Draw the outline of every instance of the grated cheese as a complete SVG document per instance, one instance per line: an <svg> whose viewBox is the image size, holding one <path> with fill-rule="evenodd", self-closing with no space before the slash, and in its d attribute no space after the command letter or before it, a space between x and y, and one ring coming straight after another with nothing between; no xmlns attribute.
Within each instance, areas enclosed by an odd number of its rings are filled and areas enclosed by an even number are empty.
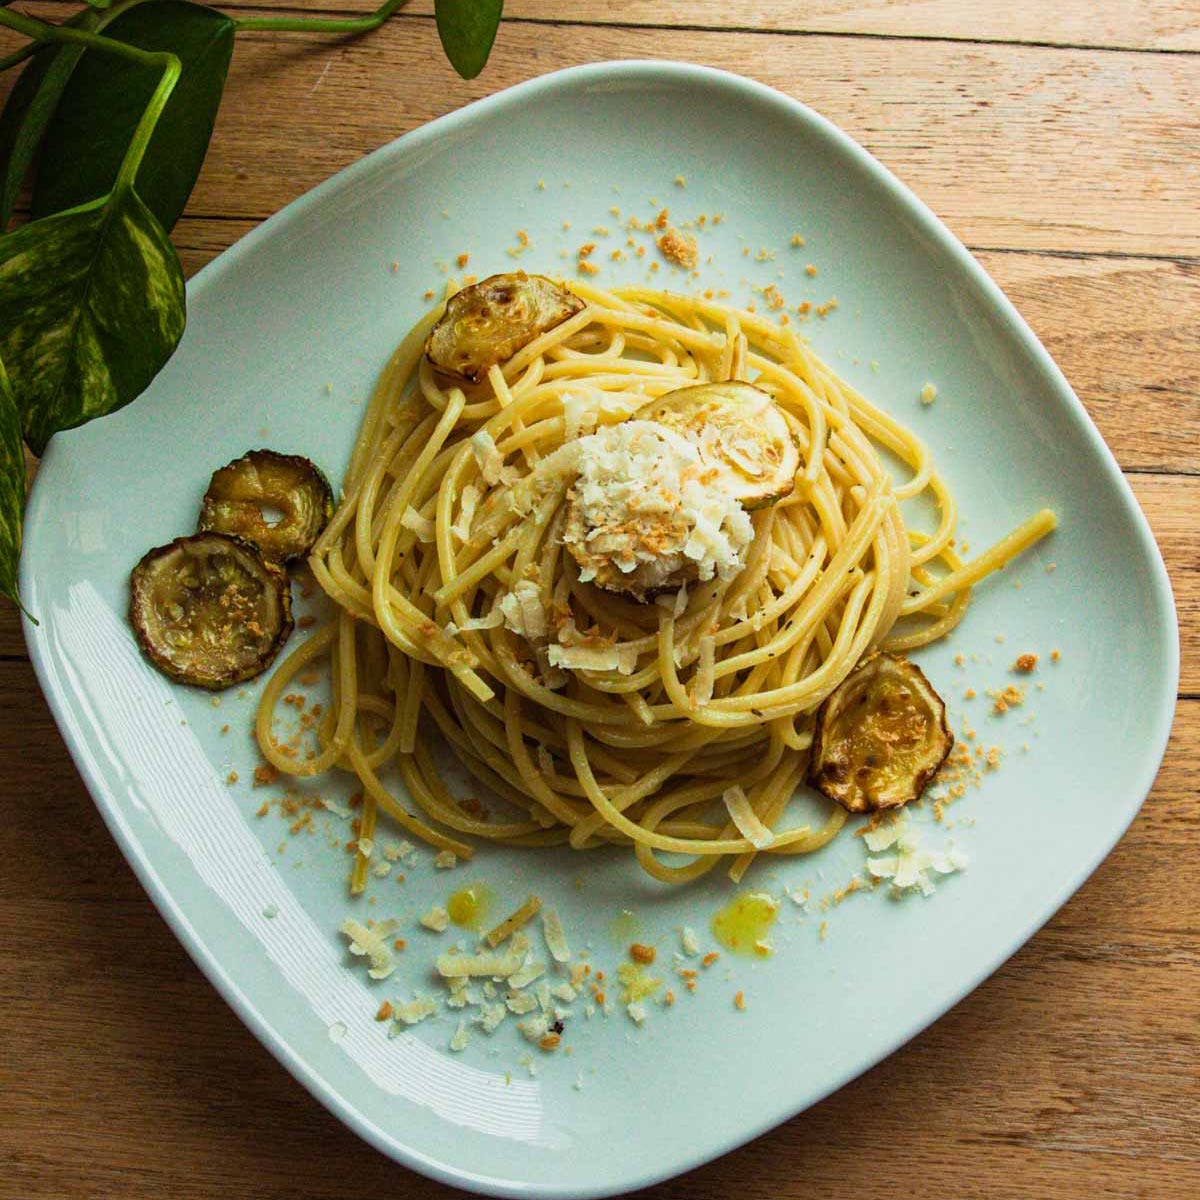
<svg viewBox="0 0 1200 1200"><path fill-rule="evenodd" d="M382 921L369 928L352 918L346 918L338 930L349 939L349 949L352 954L368 958L370 962L368 974L372 979L382 980L391 975L396 965L392 948L387 941L398 926L398 922L391 920Z"/></svg>
<svg viewBox="0 0 1200 1200"><path fill-rule="evenodd" d="M894 854L868 858L867 867L872 877L890 881L894 892L898 894L918 889L924 897L931 895L937 889L929 874L946 875L966 869L969 861L966 855L952 846L939 851L923 848L920 835L904 817L885 829L875 830L863 836L868 850L877 851L895 848Z"/></svg>
<svg viewBox="0 0 1200 1200"><path fill-rule="evenodd" d="M564 963L570 960L571 954L563 927L555 909L547 908L542 911L543 931L548 949L556 962Z"/></svg>
<svg viewBox="0 0 1200 1200"><path fill-rule="evenodd" d="M417 1024L431 1016L436 1012L436 1006L433 1000L429 996L420 995L411 1002L401 1005L393 1005L393 1014L396 1025L411 1026Z"/></svg>
<svg viewBox="0 0 1200 1200"><path fill-rule="evenodd" d="M758 849L766 849L771 845L774 839L772 832L761 821L755 812L744 790L736 785L725 790L722 798L732 821L739 831L745 837Z"/></svg>
<svg viewBox="0 0 1200 1200"><path fill-rule="evenodd" d="M474 954L439 954L435 964L438 972L443 978L466 977L482 977L507 979L522 967L524 955L511 949L505 953L485 952Z"/></svg>
<svg viewBox="0 0 1200 1200"><path fill-rule="evenodd" d="M509 592L502 594L496 604L502 616L505 627L529 641L545 639L547 632L546 614L541 602L540 593L537 585L527 580L519 581Z"/></svg>
<svg viewBox="0 0 1200 1200"><path fill-rule="evenodd" d="M415 534L421 543L432 543L435 538L435 525L434 521L421 515L417 510L409 505L401 516L401 525Z"/></svg>
<svg viewBox="0 0 1200 1200"><path fill-rule="evenodd" d="M429 911L420 918L420 924L426 928L439 933L444 932L447 927L449 920L448 912L440 906L434 905Z"/></svg>
<svg viewBox="0 0 1200 1200"><path fill-rule="evenodd" d="M490 487L500 482L504 461L491 435L485 430L479 430L470 438L470 445L484 481Z"/></svg>
<svg viewBox="0 0 1200 1200"><path fill-rule="evenodd" d="M450 528L451 533L464 543L470 540L472 523L479 499L479 490L472 484L466 484L462 490L460 511L458 519Z"/></svg>
<svg viewBox="0 0 1200 1200"><path fill-rule="evenodd" d="M751 520L739 501L722 488L711 486L713 470L704 463L699 449L686 438L656 422L635 419L605 428L576 442L579 472L570 493L564 539L580 565L580 579L640 596L667 587L677 588L690 577L731 579L745 564L745 552L754 534Z"/></svg>

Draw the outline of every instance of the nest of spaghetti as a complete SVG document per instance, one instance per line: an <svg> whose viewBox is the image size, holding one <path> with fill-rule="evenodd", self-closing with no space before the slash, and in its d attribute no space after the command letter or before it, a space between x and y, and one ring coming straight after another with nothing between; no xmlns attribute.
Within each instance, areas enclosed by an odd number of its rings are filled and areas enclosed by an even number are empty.
<svg viewBox="0 0 1200 1200"><path fill-rule="evenodd" d="M789 819L788 806L807 776L817 711L862 661L880 649L900 653L942 637L962 618L974 583L1041 535L1054 519L1042 513L971 564L954 554L956 505L920 440L838 378L787 324L705 300L630 287L615 291L541 281L552 287L497 338L497 362L463 349L480 324L462 301L432 311L398 347L376 387L344 481L342 502L308 561L337 612L279 667L263 694L257 729L263 753L279 770L300 776L340 767L358 776L366 801L433 845L469 857L475 838L522 846L631 847L650 875L684 883L722 864L739 879L757 855L811 853L835 836L848 815L838 803L812 825ZM277 741L275 709L296 676L324 661L332 696L307 756ZM439 765L438 737L488 792L488 801L454 796ZM401 801L380 780L394 766L407 797ZM493 288L485 324L506 316ZM926 517L924 530L906 526L909 506ZM703 404L676 399L699 388Z"/></svg>

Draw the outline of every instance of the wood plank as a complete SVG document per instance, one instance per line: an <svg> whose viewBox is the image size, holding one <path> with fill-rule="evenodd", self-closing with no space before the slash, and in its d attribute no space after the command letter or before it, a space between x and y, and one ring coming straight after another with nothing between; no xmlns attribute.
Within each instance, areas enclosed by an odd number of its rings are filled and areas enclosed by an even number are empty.
<svg viewBox="0 0 1200 1200"><path fill-rule="evenodd" d="M1200 473L1200 358L1194 349L1200 340L1200 268L1199 264L1105 257L1085 258L979 252L976 256L1017 307L1064 372L1124 470Z"/></svg>
<svg viewBox="0 0 1200 1200"><path fill-rule="evenodd" d="M885 1169L892 1195L942 1193L959 1197L1193 1197L1200 1182L1195 996L1200 983L1200 877L1176 868L1196 836L1193 765L1200 750L1200 701L1182 703L1167 761L1142 815L1095 877L1005 968L909 1046L813 1110L719 1162L648 1194L657 1197L860 1196ZM364 1147L287 1077L207 985L141 893L71 771L43 708L18 733L12 705L26 706L32 685L26 664L0 664L0 771L15 784L0 833L6 953L0 961L0 998L8 1025L0 1083L8 1103L0 1134L0 1195L7 1198L207 1195L254 1185L254 1195L344 1198L348 1195L458 1196L412 1175Z"/></svg>
<svg viewBox="0 0 1200 1200"><path fill-rule="evenodd" d="M1128 476L1136 497L1151 527L1163 556L1172 585L1179 622L1181 649L1180 692L1189 695L1200 695L1200 535L1200 477L1163 477L1148 475Z"/></svg>
<svg viewBox="0 0 1200 1200"><path fill-rule="evenodd" d="M1200 143L1191 124L1200 99L1191 59L1174 56L1087 53L1041 49L816 37L799 42L760 35L515 25L496 49L488 78L462 84L442 60L431 23L414 22L332 50L306 40L247 41L235 58L229 93L191 212L260 217L380 143L463 103L556 66L613 58L666 57L742 71L818 108L889 165L968 243L979 246L1182 255L1200 255L1200 211L1192 201L1200 179ZM316 114L336 135L317 144L305 134ZM1129 107L1113 108L1113 95L1136 97Z"/></svg>
<svg viewBox="0 0 1200 1200"><path fill-rule="evenodd" d="M1087 46L1191 50L1200 49L1200 12L1186 0L1145 0L1137 4L1072 0L1048 5L1039 0L1015 0L999 5L960 0L813 0L800 6L791 0L758 0L751 4L731 4L726 0L691 0L687 5L666 0L595 0L583 10L571 0L506 0L505 19L578 20L627 25L689 25L710 28L743 28L797 33L814 32L899 37L941 38ZM412 12L432 11L432 0L421 0L410 7Z"/></svg>
<svg viewBox="0 0 1200 1200"><path fill-rule="evenodd" d="M1034 47L816 35L799 39L769 34L565 26L516 22L506 27L484 76L467 84L456 77L442 56L432 20L409 14L358 42L299 35L250 35L240 40L212 147L189 210L194 215L261 218L378 145L466 102L562 65L617 58L673 58L743 72L813 105L876 154L925 199L965 241L975 246L1178 256L1200 256L1200 209L1192 202L1200 181L1200 141L1193 128L1200 88L1190 55L1092 52Z"/></svg>
<svg viewBox="0 0 1200 1200"><path fill-rule="evenodd" d="M975 0L812 0L801 6L790 0L759 0L733 4L725 0L594 0L585 7L571 0L505 0L501 39L513 23L524 22L694 28L716 30L751 30L795 35L816 33L878 37L991 41L1052 46L1185 51L1200 51L1200 11L1188 0L1144 0L1134 5L1120 0L1066 0L1049 6L1041 0L1013 0L1003 5L981 5ZM340 0L309 0L305 4L265 3L243 6L258 13L321 13L340 16L365 12L369 6ZM395 20L433 14L433 0L411 0ZM57 21L78 7L69 3L41 4Z"/></svg>

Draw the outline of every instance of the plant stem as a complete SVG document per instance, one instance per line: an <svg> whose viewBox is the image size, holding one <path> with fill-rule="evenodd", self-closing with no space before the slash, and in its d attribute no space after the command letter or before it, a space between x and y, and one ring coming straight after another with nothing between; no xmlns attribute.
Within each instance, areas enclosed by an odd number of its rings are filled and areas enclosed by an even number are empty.
<svg viewBox="0 0 1200 1200"><path fill-rule="evenodd" d="M233 19L237 32L250 31L315 32L349 34L368 32L378 27L405 4L407 0L387 0L370 16L349 19L329 18L250 17Z"/></svg>
<svg viewBox="0 0 1200 1200"><path fill-rule="evenodd" d="M34 42L26 45L6 57L0 59L0 73L19 64L34 55L42 48L42 44Z"/></svg>
<svg viewBox="0 0 1200 1200"><path fill-rule="evenodd" d="M114 183L114 192L132 185L154 129L181 73L181 60L172 53L146 51L120 41L65 26L48 24L0 7L0 23L32 39L37 43L58 42L81 45L87 48L123 57L145 66L161 68L162 72L159 82L139 121Z"/></svg>

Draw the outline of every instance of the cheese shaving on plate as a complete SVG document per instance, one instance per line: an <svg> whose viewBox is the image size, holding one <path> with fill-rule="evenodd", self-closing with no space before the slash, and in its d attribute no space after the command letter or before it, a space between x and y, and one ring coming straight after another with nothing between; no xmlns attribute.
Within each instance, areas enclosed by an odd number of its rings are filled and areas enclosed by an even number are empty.
<svg viewBox="0 0 1200 1200"><path fill-rule="evenodd" d="M547 946L556 962L564 963L570 960L571 954L564 930L560 919L555 909L547 908L542 911L543 931Z"/></svg>
<svg viewBox="0 0 1200 1200"><path fill-rule="evenodd" d="M969 861L966 855L952 846L939 850L930 850L922 847L920 833L911 826L905 817L888 826L865 834L863 839L869 851L876 852L894 848L894 854L868 858L868 871L874 878L889 880L897 893L918 889L924 897L930 895L937 889L929 874L946 875L966 869Z"/></svg>
<svg viewBox="0 0 1200 1200"><path fill-rule="evenodd" d="M370 966L368 973L371 978L381 980L391 975L396 965L392 948L387 941L399 925L395 920L382 921L371 927L366 926L354 919L346 918L340 927L340 932L349 939L349 949L352 954L369 958Z"/></svg>

